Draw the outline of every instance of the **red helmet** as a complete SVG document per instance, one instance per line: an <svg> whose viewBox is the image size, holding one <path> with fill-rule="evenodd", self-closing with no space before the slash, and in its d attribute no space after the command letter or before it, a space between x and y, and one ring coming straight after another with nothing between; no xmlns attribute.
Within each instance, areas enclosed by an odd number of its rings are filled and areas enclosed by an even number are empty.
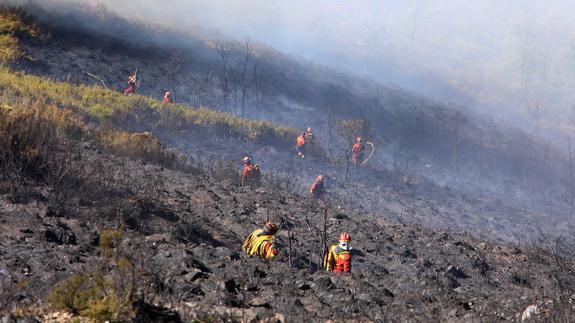
<svg viewBox="0 0 575 323"><path fill-rule="evenodd" d="M350 236L347 232L343 232L343 234L342 232L339 238L339 242L349 242L350 240Z"/></svg>
<svg viewBox="0 0 575 323"><path fill-rule="evenodd" d="M243 158L243 163L245 164L249 164L251 161L251 157L247 156Z"/></svg>
<svg viewBox="0 0 575 323"><path fill-rule="evenodd" d="M323 181L324 179L323 175L318 175L316 179L316 181Z"/></svg>
<svg viewBox="0 0 575 323"><path fill-rule="evenodd" d="M271 222L268 222L264 225L264 229L267 233L271 234L275 234L277 231L277 225L275 223Z"/></svg>

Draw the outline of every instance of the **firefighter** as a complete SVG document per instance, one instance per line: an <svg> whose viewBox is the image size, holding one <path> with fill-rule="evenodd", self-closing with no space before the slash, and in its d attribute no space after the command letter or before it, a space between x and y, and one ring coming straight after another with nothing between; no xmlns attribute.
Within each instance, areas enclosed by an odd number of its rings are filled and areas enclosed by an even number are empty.
<svg viewBox="0 0 575 323"><path fill-rule="evenodd" d="M164 96L163 99L163 103L172 103L171 94L171 92L170 91L166 91Z"/></svg>
<svg viewBox="0 0 575 323"><path fill-rule="evenodd" d="M308 145L312 143L313 137L312 127L308 127L306 130L302 131L298 137L296 139L296 150L299 158L305 158L306 149Z"/></svg>
<svg viewBox="0 0 575 323"><path fill-rule="evenodd" d="M251 256L256 255L269 260L273 259L278 253L278 249L275 243L275 234L277 231L277 225L271 222L267 222L263 228L257 229L250 234L244 241L242 245L242 250Z"/></svg>
<svg viewBox="0 0 575 323"><path fill-rule="evenodd" d="M247 184L255 183L259 182L260 172L259 165L257 164L252 163L252 161L251 157L247 156L242 160L244 165L241 178L241 182L242 186L249 185Z"/></svg>
<svg viewBox="0 0 575 323"><path fill-rule="evenodd" d="M359 166L362 162L364 157L364 153L365 147L363 143L363 141L361 137L356 137L356 141L352 147L352 162L354 165Z"/></svg>
<svg viewBox="0 0 575 323"><path fill-rule="evenodd" d="M296 149L298 156L299 157L303 159L304 157L305 159L305 154L306 136L306 132L304 131L302 131L296 140Z"/></svg>
<svg viewBox="0 0 575 323"><path fill-rule="evenodd" d="M351 264L352 260L351 251L351 247L349 246L350 238L349 234L347 232L343 232L340 236L338 243L333 244L330 248L327 253L324 257L324 266L325 270L330 272L337 273L347 273L351 272Z"/></svg>
<svg viewBox="0 0 575 323"><path fill-rule="evenodd" d="M132 74L128 79L128 83L127 81L128 86L124 91L124 95L135 94L136 90L136 86L137 76L136 74Z"/></svg>
<svg viewBox="0 0 575 323"><path fill-rule="evenodd" d="M311 141L313 138L313 134L312 129L313 128L309 127L306 129L305 136L306 140Z"/></svg>
<svg viewBox="0 0 575 323"><path fill-rule="evenodd" d="M311 195L313 200L316 201L320 200L325 202L325 195L324 176L322 175L318 175L316 179L312 184L310 187L309 191Z"/></svg>

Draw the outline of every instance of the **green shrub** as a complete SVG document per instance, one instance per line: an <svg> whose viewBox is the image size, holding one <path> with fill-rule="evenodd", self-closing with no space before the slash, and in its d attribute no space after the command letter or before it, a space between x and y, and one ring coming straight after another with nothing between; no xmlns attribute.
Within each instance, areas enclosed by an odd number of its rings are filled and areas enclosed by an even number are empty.
<svg viewBox="0 0 575 323"><path fill-rule="evenodd" d="M122 255L120 247L122 232L118 230L110 230L100 233L100 246L102 254L100 269L76 274L56 285L47 297L47 301L54 309L66 311L73 314L93 319L98 322L109 321L125 321L134 316L135 273L134 268L130 260Z"/></svg>
<svg viewBox="0 0 575 323"><path fill-rule="evenodd" d="M0 8L0 63L4 64L8 63L12 63L24 56L24 54L19 45L19 39L28 38L39 38L40 33L38 28L25 13L24 10Z"/></svg>
<svg viewBox="0 0 575 323"><path fill-rule="evenodd" d="M291 147L298 132L294 128L277 126L267 122L238 118L231 114L208 109L204 107L193 108L180 104L165 105L152 98L138 95L128 96L96 86L88 86L84 85L76 86L63 82L57 82L44 78L11 71L6 69L0 69L0 102L12 104L26 104L33 102L65 108L82 118L100 124L109 124L116 128L135 127L151 132L156 131L177 131L194 127L201 127L221 130L230 135L262 143L271 143Z"/></svg>

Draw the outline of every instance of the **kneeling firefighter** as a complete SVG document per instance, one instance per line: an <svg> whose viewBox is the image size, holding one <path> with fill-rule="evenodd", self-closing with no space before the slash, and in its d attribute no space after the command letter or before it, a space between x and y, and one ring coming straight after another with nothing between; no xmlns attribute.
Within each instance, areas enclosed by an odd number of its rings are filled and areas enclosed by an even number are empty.
<svg viewBox="0 0 575 323"><path fill-rule="evenodd" d="M243 162L244 166L242 172L241 178L241 182L242 186L253 184L258 184L260 179L260 169L259 164L252 163L251 157L247 156L243 158Z"/></svg>
<svg viewBox="0 0 575 323"><path fill-rule="evenodd" d="M351 272L351 264L352 260L351 253L351 248L349 245L350 237L347 232L343 232L340 236L338 243L333 244L330 248L328 252L324 257L324 267L326 271L337 273L347 273Z"/></svg>
<svg viewBox="0 0 575 323"><path fill-rule="evenodd" d="M242 247L243 251L250 255L256 255L269 260L273 259L279 252L276 246L275 241L275 234L277 231L277 225L271 222L267 222L263 228L257 229L250 234L244 241Z"/></svg>
<svg viewBox="0 0 575 323"><path fill-rule="evenodd" d="M312 184L310 187L309 191L311 195L313 201L321 201L325 202L325 193L326 193L324 181L324 176L322 175L318 175L316 179Z"/></svg>

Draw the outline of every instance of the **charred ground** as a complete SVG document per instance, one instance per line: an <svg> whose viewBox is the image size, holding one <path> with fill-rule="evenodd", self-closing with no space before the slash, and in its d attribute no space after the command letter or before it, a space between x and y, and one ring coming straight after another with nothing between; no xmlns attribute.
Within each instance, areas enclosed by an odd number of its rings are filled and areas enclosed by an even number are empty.
<svg viewBox="0 0 575 323"><path fill-rule="evenodd" d="M2 142L2 179L0 211L0 307L16 316L33 316L47 321L58 308L97 319L237 321L265 320L298 322L330 319L368 321L473 321L520 320L528 304L537 306L536 320L567 321L573 314L573 251L567 241L544 239L533 245L510 246L478 240L467 234L436 231L400 221L417 221L429 226L448 226L492 233L511 240L514 234L541 227L552 233L564 223L547 217L544 222L521 209L510 207L490 197L475 197L402 173L377 168L353 170L347 182L341 179L341 169L322 160L296 161L287 143L293 130L255 124L231 116L190 111L192 116L144 97L124 97L103 89L59 83L2 69ZM169 70L158 67L163 60L147 51L151 49L118 43L127 47L114 53L115 46L99 50L83 33L52 29L50 40L22 39L22 46L35 60L22 59L12 67L78 84L94 81L79 71L108 71L118 78L108 86L118 88L132 65L146 69L146 77L161 80ZM325 224L328 243L342 230L351 232L355 251L353 275L333 277L318 270ZM247 257L238 250L243 237L270 218L280 224L283 255L273 263ZM264 186L254 188L239 187L235 162L247 151L264 162ZM319 171L328 173L333 202L324 211L297 194ZM83 301L82 289L93 293L90 305ZM141 88L145 91L162 91L160 85ZM95 97L112 109L98 106ZM303 179L293 180L296 169ZM159 140L179 150L168 149Z"/></svg>
<svg viewBox="0 0 575 323"><path fill-rule="evenodd" d="M393 87L379 85L284 56L258 44L212 41L189 35L130 23L106 11L100 12L90 8L71 9L56 13L28 7L27 11L48 36L43 39L23 39L21 45L28 58L14 64L15 68L34 74L76 84L101 84L87 72L101 77L110 89L121 91L127 76L137 67L141 75L140 93L158 98L168 89L174 92L176 101L195 106L204 106L255 119L263 119L294 127L313 125L319 141L324 150L341 158L343 146L334 143L334 121L362 117L371 122L364 132L379 148L368 169L353 173L351 182L344 178L342 168L324 160L300 163L292 155L295 134L271 145L261 146L263 135L256 141L244 134L229 141L226 128L214 128L205 135L179 125L158 123L154 118L135 118L133 113L115 121L115 126L130 131L151 131L165 143L185 153L204 159L222 158L239 160L247 152L263 164L263 170L286 175L298 169L299 179L290 185L301 192L318 173L325 173L330 177L332 196L348 207L361 207L368 211L382 213L401 221L421 223L434 227L468 231L487 237L520 243L545 236L567 236L573 229L573 181L560 174L571 174L572 163L549 143L543 143L511 126L498 124L465 108L432 101ZM251 52L248 66L243 62L248 44ZM239 79L245 71L250 82Z"/></svg>
<svg viewBox="0 0 575 323"><path fill-rule="evenodd" d="M51 309L48 296L56 284L75 275L99 268L109 275L115 270L113 265L102 265L105 251L101 241L105 235L120 229L122 236L115 250L130 261L134 267L138 320L186 320L245 321L260 320L297 322L333 319L384 321L474 321L518 320L527 306L533 304L539 308L538 320L567 321L572 314L573 264L565 259L571 251L560 241L548 248L504 246L477 240L468 235L429 230L417 225L402 225L388 221L375 214L359 214L339 209L322 210L299 196L274 188L273 182L258 188L238 187L236 178L221 172L211 175L190 168L186 173L132 159L114 157L85 145L76 151L80 157L71 166L96 170L77 179L81 182L68 195L66 203L56 210L50 203L53 187L30 179L26 202L14 203L10 194L2 196L1 245L2 307L20 315L42 315ZM352 275L332 276L318 270L325 214L327 214L327 237L330 242L343 229L353 235L354 266ZM280 223L281 256L273 263L249 257L239 251L243 237L268 219ZM168 308L163 309L145 304L153 304Z"/></svg>

